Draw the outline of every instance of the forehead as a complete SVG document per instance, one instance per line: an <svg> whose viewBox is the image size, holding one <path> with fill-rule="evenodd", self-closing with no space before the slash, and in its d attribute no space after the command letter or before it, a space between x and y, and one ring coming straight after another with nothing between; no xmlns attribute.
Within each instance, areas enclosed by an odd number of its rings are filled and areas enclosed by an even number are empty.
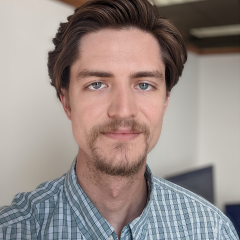
<svg viewBox="0 0 240 240"><path fill-rule="evenodd" d="M79 46L79 55L77 61L73 65L74 69L74 65L78 64L80 68L101 68L110 67L114 69L114 67L119 69L125 70L126 68L131 71L139 70L140 68L143 70L155 70L161 68L165 68L164 64L161 57L161 49L159 44L156 38L151 34L143 31L136 28L131 28L127 29L105 29L97 31L98 32L89 33L82 37ZM153 68L155 69L148 69Z"/></svg>

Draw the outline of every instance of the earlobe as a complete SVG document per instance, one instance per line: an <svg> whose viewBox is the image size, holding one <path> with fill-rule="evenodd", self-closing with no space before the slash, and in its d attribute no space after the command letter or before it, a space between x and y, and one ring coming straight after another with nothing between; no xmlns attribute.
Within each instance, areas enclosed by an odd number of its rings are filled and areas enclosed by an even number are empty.
<svg viewBox="0 0 240 240"><path fill-rule="evenodd" d="M69 120L71 120L71 110L69 101L68 92L67 94L65 89L62 89L60 96L61 102L64 110Z"/></svg>
<svg viewBox="0 0 240 240"><path fill-rule="evenodd" d="M164 115L166 111L168 106L170 96L170 92L167 92L167 93L164 105Z"/></svg>

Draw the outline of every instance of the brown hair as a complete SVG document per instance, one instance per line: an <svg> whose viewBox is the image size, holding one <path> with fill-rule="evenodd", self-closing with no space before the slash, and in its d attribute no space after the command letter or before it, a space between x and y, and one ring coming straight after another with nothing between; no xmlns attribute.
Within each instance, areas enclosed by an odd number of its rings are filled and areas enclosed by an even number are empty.
<svg viewBox="0 0 240 240"><path fill-rule="evenodd" d="M99 30L107 28L120 29L134 27L152 34L158 41L161 47L161 52L163 61L166 67L165 73L166 85L167 91L171 91L172 87L177 83L180 76L181 76L184 65L187 59L187 54L183 39L179 32L170 21L160 16L158 9L147 0L89 0L83 5L75 10L74 14L68 17L68 22L64 23L61 23L53 42L56 48L48 53L48 70L51 81L51 85L55 87L59 98L61 94L61 88L68 90L69 84L69 73L71 65L75 62L78 56L80 40L85 34L95 32Z"/></svg>

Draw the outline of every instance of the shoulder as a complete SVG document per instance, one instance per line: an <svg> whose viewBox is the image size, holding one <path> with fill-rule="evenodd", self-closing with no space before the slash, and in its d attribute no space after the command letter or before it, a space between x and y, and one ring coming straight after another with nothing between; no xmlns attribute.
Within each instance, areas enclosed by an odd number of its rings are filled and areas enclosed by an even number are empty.
<svg viewBox="0 0 240 240"><path fill-rule="evenodd" d="M17 194L14 198L10 206L0 207L0 229L8 227L12 225L17 224L28 221L28 223L39 225L39 213L41 206L45 205L46 202L50 202L54 205L59 195L63 191L63 187L65 176L65 175L57 179L40 184L35 190L31 192L21 193Z"/></svg>
<svg viewBox="0 0 240 240"><path fill-rule="evenodd" d="M235 230L232 224L228 218L217 208L212 204L203 198L196 194L175 184L163 179L153 177L153 195L154 201L159 207L165 211L165 214L177 220L180 224L185 223L191 227L191 229L196 229L193 231L203 234L212 235L213 236L217 235L223 237L220 239L225 239L224 236L225 234L227 238L231 235L233 237L229 239L237 239Z"/></svg>

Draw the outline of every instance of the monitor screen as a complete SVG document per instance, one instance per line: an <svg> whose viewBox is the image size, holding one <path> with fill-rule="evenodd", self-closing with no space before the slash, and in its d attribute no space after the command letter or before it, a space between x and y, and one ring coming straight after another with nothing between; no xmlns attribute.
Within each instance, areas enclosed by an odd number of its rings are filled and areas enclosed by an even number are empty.
<svg viewBox="0 0 240 240"><path fill-rule="evenodd" d="M232 222L239 236L240 236L240 203L238 204L232 204L226 205L226 214L228 217Z"/></svg>
<svg viewBox="0 0 240 240"><path fill-rule="evenodd" d="M193 192L201 196L210 202L214 204L214 196L213 175L213 166L209 166L211 167L207 167L200 169L179 174L174 176L166 177L165 179L176 184Z"/></svg>

